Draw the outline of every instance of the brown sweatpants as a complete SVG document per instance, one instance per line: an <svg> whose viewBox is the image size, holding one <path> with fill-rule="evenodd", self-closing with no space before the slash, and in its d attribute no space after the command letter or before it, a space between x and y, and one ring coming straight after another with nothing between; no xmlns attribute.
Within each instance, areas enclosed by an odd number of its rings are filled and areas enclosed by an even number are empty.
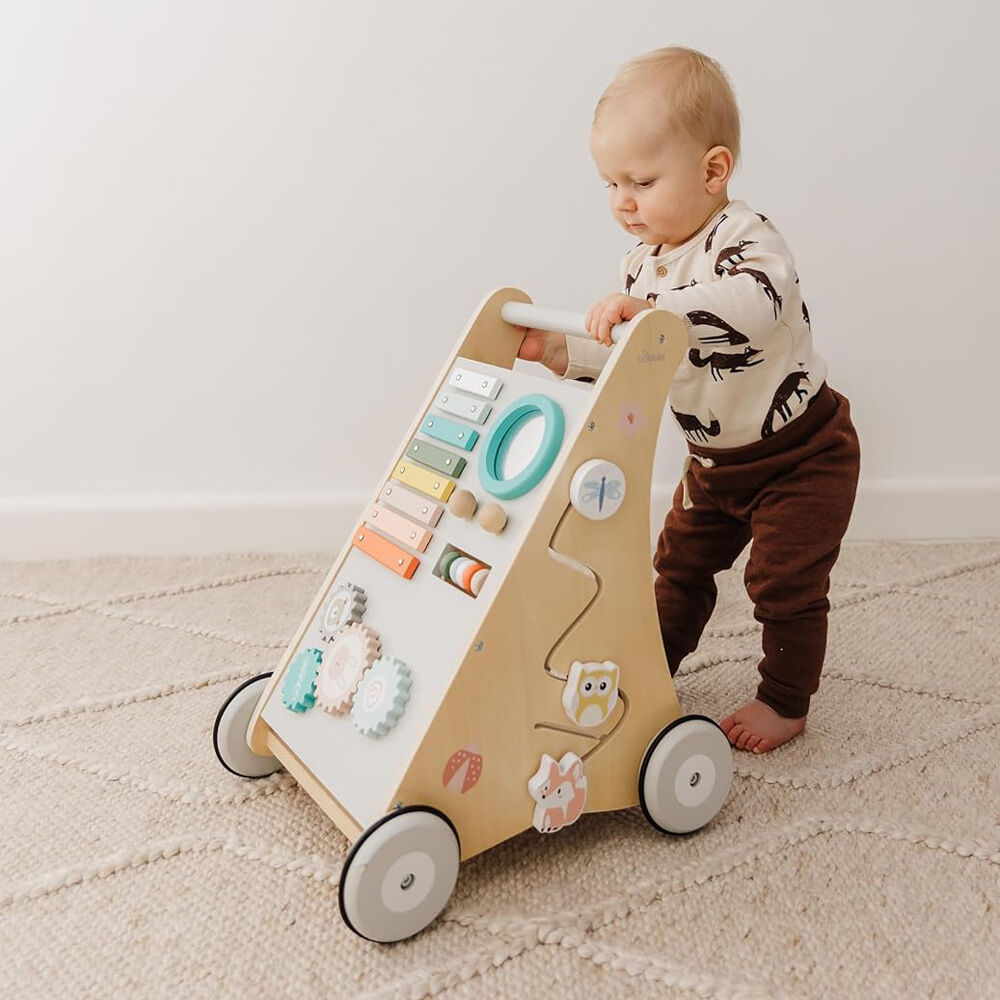
<svg viewBox="0 0 1000 1000"><path fill-rule="evenodd" d="M740 448L712 449L688 443L689 452L712 458L716 465L708 469L693 461L687 479L693 509L683 510L681 485L677 488L654 554L656 598L662 636L671 674L675 674L684 656L695 650L718 598L714 575L730 567L749 542L753 542L745 574L745 585L763 629L763 657L758 666L761 678L756 697L783 716L795 718L807 715L811 695L817 690L826 647L829 578L851 515L860 467L860 448L847 399L824 384L801 415L768 438Z"/></svg>

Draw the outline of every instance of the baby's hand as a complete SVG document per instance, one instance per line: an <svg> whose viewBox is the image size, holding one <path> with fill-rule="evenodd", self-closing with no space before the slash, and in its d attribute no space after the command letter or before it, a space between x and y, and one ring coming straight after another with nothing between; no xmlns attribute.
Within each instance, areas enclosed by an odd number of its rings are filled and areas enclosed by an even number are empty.
<svg viewBox="0 0 1000 1000"><path fill-rule="evenodd" d="M531 328L518 327L526 333L516 357L529 361L536 361L546 366L558 376L564 375L568 366L568 354L565 335Z"/></svg>
<svg viewBox="0 0 1000 1000"><path fill-rule="evenodd" d="M591 336L608 347L612 345L611 328L619 323L632 319L641 311L652 308L651 304L646 300L622 294L612 294L600 300L588 311L585 322L586 327Z"/></svg>

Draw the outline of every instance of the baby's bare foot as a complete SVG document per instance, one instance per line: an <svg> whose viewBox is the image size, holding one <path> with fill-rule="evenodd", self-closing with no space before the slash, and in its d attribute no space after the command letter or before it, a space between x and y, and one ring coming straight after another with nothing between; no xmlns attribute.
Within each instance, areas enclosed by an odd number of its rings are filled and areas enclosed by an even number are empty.
<svg viewBox="0 0 1000 1000"><path fill-rule="evenodd" d="M721 720L720 725L732 745L739 749L762 753L775 748L797 736L805 727L807 717L793 718L784 718L763 702L753 699L732 714Z"/></svg>

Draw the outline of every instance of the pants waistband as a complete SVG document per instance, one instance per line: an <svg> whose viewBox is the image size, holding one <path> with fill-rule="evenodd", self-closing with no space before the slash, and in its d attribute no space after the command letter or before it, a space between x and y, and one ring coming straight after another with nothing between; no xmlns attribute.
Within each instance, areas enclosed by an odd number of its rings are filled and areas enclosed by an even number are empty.
<svg viewBox="0 0 1000 1000"><path fill-rule="evenodd" d="M838 402L834 392L825 381L808 402L804 412L772 435L759 441L735 448L723 449L706 447L688 441L688 451L693 454L713 459L716 465L729 465L762 459L800 444L831 418L837 410Z"/></svg>

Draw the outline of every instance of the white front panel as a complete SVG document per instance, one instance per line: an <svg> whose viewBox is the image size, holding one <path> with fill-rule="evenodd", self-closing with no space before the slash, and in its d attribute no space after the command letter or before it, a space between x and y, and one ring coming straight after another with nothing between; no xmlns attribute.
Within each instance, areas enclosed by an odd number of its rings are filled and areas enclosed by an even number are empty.
<svg viewBox="0 0 1000 1000"><path fill-rule="evenodd" d="M509 515L506 528L497 536L486 531L474 520L459 519L446 508L424 553L416 553L421 563L409 581L354 548L350 551L330 588L349 582L364 589L368 601L363 623L379 633L383 654L407 662L413 675L410 699L398 723L379 739L358 732L349 715L331 715L317 704L304 713L296 713L282 705L280 682L262 714L267 723L358 822L367 827L392 803L386 801L408 767L455 674L476 637L482 618L539 510L542 498L580 430L591 400L591 388L583 383L555 381L539 368L540 376L458 358L448 377L457 369L496 379L499 388L489 416L479 428L480 437L471 453L418 433L417 437L465 457L468 462L455 487L473 492L480 503L499 503ZM489 494L479 483L478 464L493 425L513 401L530 393L543 393L559 404L566 420L561 450L541 482L522 497L502 501ZM433 575L435 565L449 544L492 567L477 598L472 597ZM327 646L319 634L317 613L300 648ZM397 457L402 458L411 440L403 441ZM419 424L436 411L433 403Z"/></svg>

